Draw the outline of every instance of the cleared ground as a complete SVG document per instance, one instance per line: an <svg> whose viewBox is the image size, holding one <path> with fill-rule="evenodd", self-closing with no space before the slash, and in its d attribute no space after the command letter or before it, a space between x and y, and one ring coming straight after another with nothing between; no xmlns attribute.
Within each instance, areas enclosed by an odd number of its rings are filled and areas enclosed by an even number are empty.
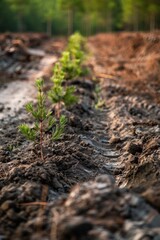
<svg viewBox="0 0 160 240"><path fill-rule="evenodd" d="M0 65L1 69L0 104L1 121L0 126L0 209L0 239L33 239L84 240L129 239L133 240L152 239L156 240L160 239L160 190L159 186L160 144L160 59L160 32L153 33L133 33L101 34L88 38L88 45L91 53L88 63L93 72L95 82L91 77L75 80L71 83L77 86L77 94L79 98L79 103L70 109L62 111L68 116L68 124L63 138L57 142L45 142L45 154L46 158L44 162L40 161L38 146L29 143L17 132L17 126L25 121L30 123L30 119L26 116L23 105L27 101L34 98L33 79L40 74L44 76L47 84L53 63L58 59L65 45L65 40L61 39L52 40L31 35L10 35L10 48L6 49L8 44L4 35L0 37L1 45L1 56ZM95 104L99 101L103 102L101 109L95 109ZM35 45L29 44L34 42L32 38L37 39Z"/></svg>

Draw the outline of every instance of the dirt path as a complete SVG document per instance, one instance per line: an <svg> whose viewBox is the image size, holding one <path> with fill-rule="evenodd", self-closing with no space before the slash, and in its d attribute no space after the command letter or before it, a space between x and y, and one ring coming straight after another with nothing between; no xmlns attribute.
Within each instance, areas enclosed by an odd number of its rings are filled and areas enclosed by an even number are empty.
<svg viewBox="0 0 160 240"><path fill-rule="evenodd" d="M8 83L2 84L0 90L0 108L1 106L0 115L0 120L5 119L5 121L8 117L17 115L17 112L29 101L33 100L35 95L35 89L34 85L35 79L42 77L49 73L54 64L57 60L57 57L55 56L46 55L43 59L39 62L37 70L32 70L28 71L26 75L26 79L22 80L15 80Z"/></svg>

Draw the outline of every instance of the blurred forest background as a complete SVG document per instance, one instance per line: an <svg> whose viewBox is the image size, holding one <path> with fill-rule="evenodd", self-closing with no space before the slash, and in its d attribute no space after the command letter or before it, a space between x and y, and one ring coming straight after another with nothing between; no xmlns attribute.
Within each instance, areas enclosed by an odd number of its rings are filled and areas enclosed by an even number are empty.
<svg viewBox="0 0 160 240"><path fill-rule="evenodd" d="M101 32L120 31L124 30L129 31L151 31L160 28L160 0L0 0L0 32L5 32L9 31L18 32L46 32L50 35L69 35L73 32L78 30L85 36Z"/></svg>

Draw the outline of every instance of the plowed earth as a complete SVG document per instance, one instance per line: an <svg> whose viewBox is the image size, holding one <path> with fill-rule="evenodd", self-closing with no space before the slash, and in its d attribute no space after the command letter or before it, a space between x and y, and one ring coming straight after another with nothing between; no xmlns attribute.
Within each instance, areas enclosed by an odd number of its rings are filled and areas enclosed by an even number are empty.
<svg viewBox="0 0 160 240"><path fill-rule="evenodd" d="M138 240L160 239L160 104L160 32L153 33L133 33L101 34L88 38L88 45L91 53L88 63L93 72L94 77L88 77L67 82L76 86L80 102L70 109L61 109L68 118L68 123L64 135L60 141L52 142L46 139L44 147L45 161L40 160L38 146L28 142L18 133L17 128L20 123L32 121L25 113L24 106L27 101L35 99L34 80L37 76L44 76L46 81L46 87L49 83L48 79L55 61L58 59L65 45L65 39L48 39L44 36L39 36L35 46L31 44L37 35L2 35L0 39L1 43L0 56L1 83L0 88L0 206L0 239L27 240L119 240L123 239ZM101 108L96 109L95 105L101 102Z"/></svg>

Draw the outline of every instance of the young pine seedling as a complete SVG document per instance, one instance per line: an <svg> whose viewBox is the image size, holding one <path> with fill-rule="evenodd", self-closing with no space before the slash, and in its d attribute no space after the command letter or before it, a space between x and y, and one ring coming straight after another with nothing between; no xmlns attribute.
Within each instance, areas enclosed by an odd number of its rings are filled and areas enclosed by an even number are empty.
<svg viewBox="0 0 160 240"><path fill-rule="evenodd" d="M64 51L62 54L62 56L60 60L60 61L62 68L62 69L64 73L64 77L66 80L73 79L81 75L82 71L81 66L81 60L78 58L73 57L70 51Z"/></svg>
<svg viewBox="0 0 160 240"><path fill-rule="evenodd" d="M76 103L78 99L77 98L74 94L76 89L75 88L74 86L64 86L64 76L65 76L60 64L61 63L57 63L54 68L54 71L53 76L51 79L53 83L53 87L51 89L48 93L48 95L53 104L56 106L57 113L57 117L59 118L62 104L68 107Z"/></svg>
<svg viewBox="0 0 160 240"><path fill-rule="evenodd" d="M52 139L55 140L59 139L63 133L66 125L66 117L62 115L60 118L58 124L56 120L52 115L51 116L52 112L46 108L46 98L44 93L43 88L44 83L42 79L38 79L37 81L36 79L37 97L37 103L35 107L32 102L28 103L26 106L26 111L32 116L35 121L34 122L34 126L32 127L26 124L21 124L19 127L20 132L29 140L34 142L38 142L40 149L41 160L44 160L43 148L44 140L46 132L50 131L55 125L54 131L52 131Z"/></svg>
<svg viewBox="0 0 160 240"><path fill-rule="evenodd" d="M100 85L99 87L98 83L95 89L95 93L96 101L95 105L94 105L96 109L100 109L104 107L105 106L105 102L103 98L100 96L101 90Z"/></svg>
<svg viewBox="0 0 160 240"><path fill-rule="evenodd" d="M74 34L70 36L68 43L67 50L71 53L72 57L72 58L79 59L81 64L82 64L85 59L86 51L87 53L86 46L86 42L85 38L79 33L78 32L74 33Z"/></svg>
<svg viewBox="0 0 160 240"><path fill-rule="evenodd" d="M68 42L67 51L63 53L61 60L62 68L66 74L68 80L69 79L74 79L75 77L82 76L88 74L88 69L84 67L84 62L86 58L87 49L86 48L86 43L85 39L81 34L77 33L71 35Z"/></svg>

